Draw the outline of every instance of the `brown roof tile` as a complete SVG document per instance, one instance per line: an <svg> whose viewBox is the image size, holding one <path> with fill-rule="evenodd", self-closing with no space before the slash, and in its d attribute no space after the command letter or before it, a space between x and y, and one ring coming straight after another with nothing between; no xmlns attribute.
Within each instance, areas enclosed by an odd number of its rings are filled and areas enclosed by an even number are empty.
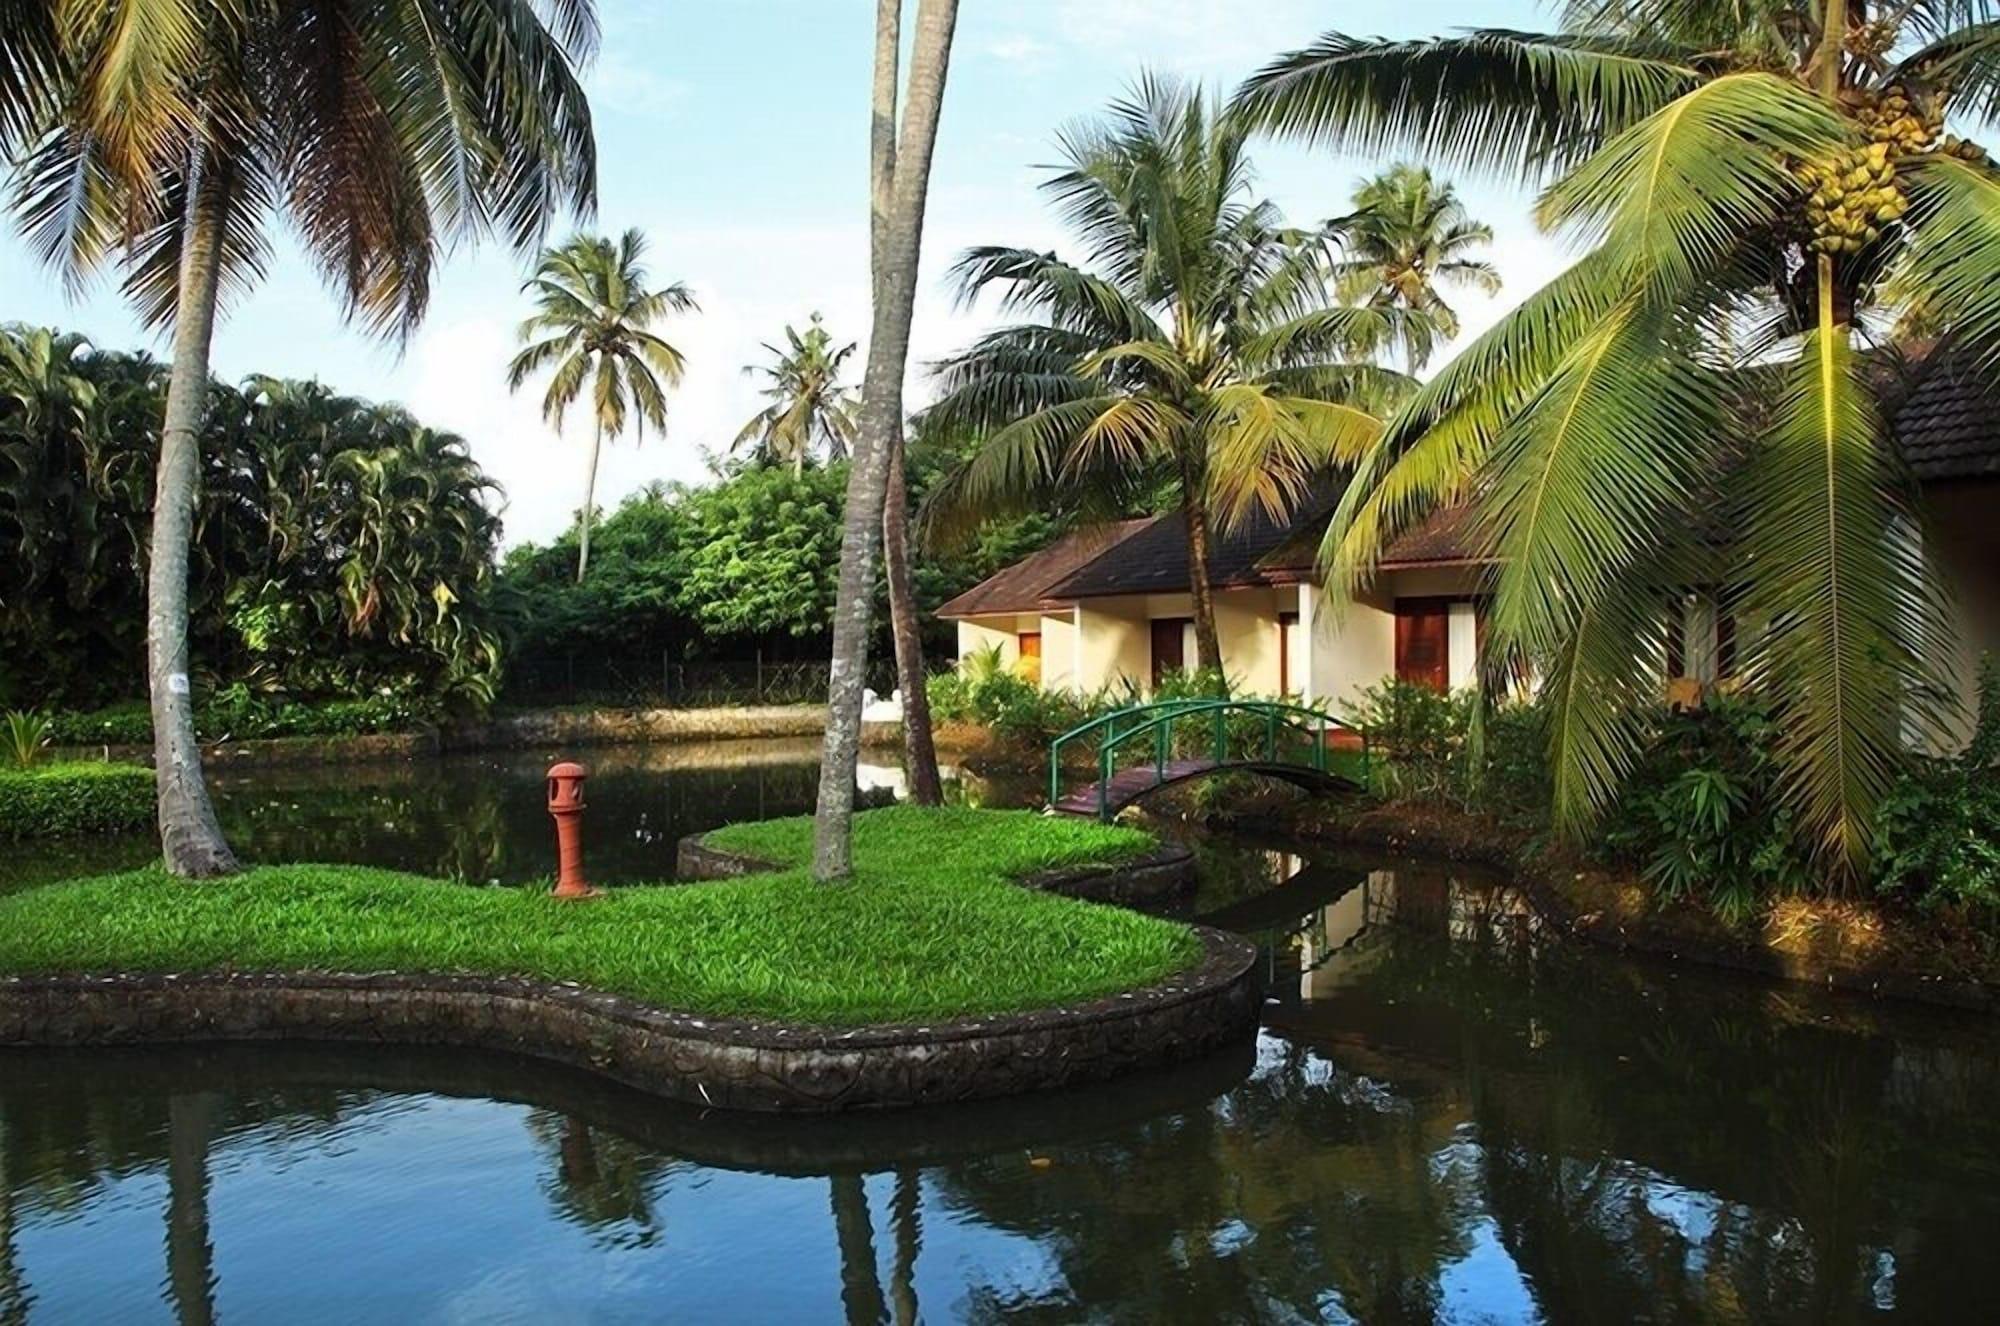
<svg viewBox="0 0 2000 1326"><path fill-rule="evenodd" d="M939 607L934 615L944 619L1038 612L1050 586L1152 522L1147 518L1086 526L1069 533L1047 547L1004 568Z"/></svg>
<svg viewBox="0 0 2000 1326"><path fill-rule="evenodd" d="M1895 414L1894 429L1898 443L1914 477L1924 482L1975 477L2000 477L2000 389L1991 370L1979 367L1969 356L1940 355L1925 371Z"/></svg>

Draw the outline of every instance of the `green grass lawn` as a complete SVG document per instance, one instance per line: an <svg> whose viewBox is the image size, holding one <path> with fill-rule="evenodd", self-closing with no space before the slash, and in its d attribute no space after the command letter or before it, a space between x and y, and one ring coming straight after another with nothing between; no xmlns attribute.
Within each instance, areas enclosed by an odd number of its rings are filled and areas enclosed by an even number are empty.
<svg viewBox="0 0 2000 1326"><path fill-rule="evenodd" d="M837 889L814 885L801 867L715 884L617 889L595 903L558 904L539 889L473 887L367 868L315 865L267 866L218 882L182 883L157 868L52 885L0 898L0 973L387 971L521 975L579 983L687 1011L851 1025L1020 1010L1098 996L1151 983L1195 962L1200 946L1187 927L1128 911L1025 890L1007 881L1048 866L1120 859L1143 853L1153 841L1138 831L1022 812L894 807L861 813L856 822L854 883ZM734 826L713 836L719 845L790 865L808 856L809 819Z"/></svg>

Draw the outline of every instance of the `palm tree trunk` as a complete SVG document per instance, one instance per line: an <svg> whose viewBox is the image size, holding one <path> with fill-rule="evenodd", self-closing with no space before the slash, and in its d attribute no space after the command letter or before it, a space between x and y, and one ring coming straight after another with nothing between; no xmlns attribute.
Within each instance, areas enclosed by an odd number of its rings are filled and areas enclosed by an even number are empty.
<svg viewBox="0 0 2000 1326"><path fill-rule="evenodd" d="M233 873L239 866L220 830L206 786L194 727L189 665L189 561L199 483L199 437L209 389L209 357L219 289L219 247L230 203L228 185L197 156L193 164L195 198L184 236L173 352L158 465L148 567L148 675L156 773L157 808L163 855L168 871L186 878L203 878Z"/></svg>
<svg viewBox="0 0 2000 1326"><path fill-rule="evenodd" d="M900 0L878 0L871 136L873 315L859 432L848 483L830 665L829 704L815 819L813 877L824 884L845 881L851 874L851 832L863 689L865 684L876 553L894 437L902 425L902 381L906 366L929 175L957 10L957 0L920 0L905 115L899 132L896 121Z"/></svg>
<svg viewBox="0 0 2000 1326"><path fill-rule="evenodd" d="M1188 569L1196 642L1197 666L1203 670L1212 669L1221 678L1223 665L1215 623L1213 596L1209 576L1210 531L1204 498L1198 485L1184 477L1182 504L1188 539ZM1226 677L1217 684L1226 690Z"/></svg>
<svg viewBox="0 0 2000 1326"><path fill-rule="evenodd" d="M594 427L593 438L587 461L585 494L580 516L579 549L577 575L577 583L581 584L584 580L589 556L594 509L594 493L601 448L603 430L601 422Z"/></svg>
<svg viewBox="0 0 2000 1326"><path fill-rule="evenodd" d="M875 1326L886 1317L886 1307L878 1276L872 1237L872 1224L863 1177L858 1173L844 1172L830 1175L830 1196L840 1263L843 1303L847 1322Z"/></svg>
<svg viewBox="0 0 2000 1326"><path fill-rule="evenodd" d="M210 1326L214 1319L213 1250L210 1235L209 1194L209 1151L213 1138L216 1104L214 1096L202 1094L190 1096L176 1095L169 1098L167 1243L169 1291L180 1326Z"/></svg>
<svg viewBox="0 0 2000 1326"><path fill-rule="evenodd" d="M911 801L922 806L941 806L943 797L927 696L927 679L908 551L909 524L904 436L898 428L888 469L883 522L884 555L898 683L902 698L902 723Z"/></svg>
<svg viewBox="0 0 2000 1326"><path fill-rule="evenodd" d="M892 1207L892 1233L894 1248L890 1287L891 1319L895 1326L913 1326L919 1319L919 1304L914 1282L914 1272L922 1241L920 1176L913 1169L897 1170Z"/></svg>
<svg viewBox="0 0 2000 1326"><path fill-rule="evenodd" d="M15 1244L15 1196L8 1159L8 1136L4 1113L0 1113L0 1326L25 1326L28 1318L28 1295L25 1281L18 1262Z"/></svg>

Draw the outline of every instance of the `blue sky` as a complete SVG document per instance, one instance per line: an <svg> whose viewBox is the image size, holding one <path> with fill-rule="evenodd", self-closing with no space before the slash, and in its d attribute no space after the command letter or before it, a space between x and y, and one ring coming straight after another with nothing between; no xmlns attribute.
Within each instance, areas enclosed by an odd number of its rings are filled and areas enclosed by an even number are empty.
<svg viewBox="0 0 2000 1326"><path fill-rule="evenodd" d="M864 340L867 326L865 156L873 0L600 0L605 46L589 77L602 161L598 229L646 231L654 277L692 285L703 312L665 328L691 361L665 436L611 447L599 479L603 503L655 479L701 479L704 449L722 450L757 406L754 383L740 372L783 327L821 309L836 336ZM940 275L955 253L976 242L1065 247L1035 190L1059 125L1102 109L1145 67L1229 87L1273 55L1328 31L1415 37L1467 26L1542 27L1550 17L1531 0L1364 0L1337 4L1282 0L963 0L935 168L912 355L921 362L955 348L993 316L955 311ZM540 423L532 394L510 399L502 376L522 307L518 291L525 260L497 245L453 255L440 275L427 324L401 353L345 327L309 268L282 242L272 276L218 331L214 368L231 380L253 371L323 379L343 391L405 403L427 422L462 433L505 489L507 541L548 538L565 525L580 499L582 419L559 441ZM0 319L72 326L113 347L148 343L108 287L73 303L10 231L0 242ZM1467 178L1460 189L1497 232L1493 255L1509 285L1496 302L1468 295L1460 304L1470 334L1556 271L1564 255L1534 230L1523 192ZM1379 163L1267 144L1256 153L1262 191L1299 222L1340 213L1355 178ZM926 393L919 363L910 378L913 402Z"/></svg>

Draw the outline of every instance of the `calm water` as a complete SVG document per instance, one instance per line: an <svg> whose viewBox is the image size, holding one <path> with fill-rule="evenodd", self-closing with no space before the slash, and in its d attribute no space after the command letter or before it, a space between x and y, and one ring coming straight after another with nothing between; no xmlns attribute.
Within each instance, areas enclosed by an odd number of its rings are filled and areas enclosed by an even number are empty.
<svg viewBox="0 0 2000 1326"><path fill-rule="evenodd" d="M0 1322L879 1321L1847 1322L2000 1320L1984 1257L2000 1218L2000 1049L1989 1023L1634 963L1541 936L1504 888L1385 862L1289 856L1255 844L1209 841L1199 914L1261 940L1271 993L1255 1051L1085 1092L875 1118L794 1121L701 1114L545 1065L481 1055L310 1047L0 1055ZM258 854L336 854L492 879L541 874L543 835L511 822L538 808L537 761L289 779L265 804L231 787L226 815ZM705 773L636 761L592 787L593 843L606 876L660 877L672 837L733 816L800 809L811 796L809 766L781 761ZM347 834L338 804L379 809L365 834ZM967 795L1005 798L1008 790L967 782Z"/></svg>

